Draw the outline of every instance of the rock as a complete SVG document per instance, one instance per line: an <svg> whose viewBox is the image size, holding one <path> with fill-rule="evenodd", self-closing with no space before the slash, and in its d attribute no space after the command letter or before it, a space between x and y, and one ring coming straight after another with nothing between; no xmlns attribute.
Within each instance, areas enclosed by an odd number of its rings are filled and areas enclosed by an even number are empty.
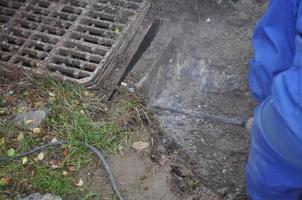
<svg viewBox="0 0 302 200"><path fill-rule="evenodd" d="M18 117L15 117L14 121L16 125L16 126L27 129L32 129L38 127L43 121L47 115L49 111L47 108L41 108L41 109L34 111L27 112L17 116Z"/></svg>
<svg viewBox="0 0 302 200"><path fill-rule="evenodd" d="M20 200L62 200L62 198L60 197L49 194L47 194L43 195L39 193L36 193L32 194L26 197L19 199Z"/></svg>
<svg viewBox="0 0 302 200"><path fill-rule="evenodd" d="M132 146L135 150L140 151L147 149L149 147L149 143L141 141L137 142L135 142Z"/></svg>

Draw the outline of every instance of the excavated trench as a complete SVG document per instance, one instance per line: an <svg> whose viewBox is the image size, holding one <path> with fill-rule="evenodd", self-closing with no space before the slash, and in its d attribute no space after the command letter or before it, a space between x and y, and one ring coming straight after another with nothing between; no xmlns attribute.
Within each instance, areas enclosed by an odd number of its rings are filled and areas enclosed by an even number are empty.
<svg viewBox="0 0 302 200"><path fill-rule="evenodd" d="M136 86L147 100L150 108L157 108L156 116L164 132L162 136L158 138L158 155L169 152L188 167L198 179L199 186L196 192L202 193L204 187L209 189L224 199L246 199L244 171L248 152L248 135L244 128L219 121L201 117L190 117L182 112L178 113L174 111L184 109L198 113L202 113L201 116L214 116L214 119L229 119L233 121L237 119L248 119L252 114L255 104L250 96L247 83L248 64L252 53L251 40L254 25L265 9L265 4L251 0L242 0L233 5L218 4L213 1L205 1L159 0L154 1L149 15L150 19L159 18L162 22L158 33L151 45L132 71L127 81L131 86ZM172 140L175 145L170 145Z"/></svg>

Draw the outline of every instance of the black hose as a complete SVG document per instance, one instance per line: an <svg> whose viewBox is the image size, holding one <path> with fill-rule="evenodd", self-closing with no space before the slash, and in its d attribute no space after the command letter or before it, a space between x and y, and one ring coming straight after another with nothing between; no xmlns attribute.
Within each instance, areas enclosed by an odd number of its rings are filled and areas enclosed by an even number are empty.
<svg viewBox="0 0 302 200"><path fill-rule="evenodd" d="M117 184L110 167L107 162L102 152L96 148L88 144L84 143L79 143L83 146L84 146L94 153L96 154L96 155L101 161L106 171L108 176L111 183L112 188L118 199L119 200L124 200L118 188ZM18 160L19 159L35 153L38 153L51 147L61 145L68 144L68 142L63 140L61 141L59 141L43 145L33 149L26 152L24 152L17 156L13 157L0 157L0 162L5 162L9 161Z"/></svg>

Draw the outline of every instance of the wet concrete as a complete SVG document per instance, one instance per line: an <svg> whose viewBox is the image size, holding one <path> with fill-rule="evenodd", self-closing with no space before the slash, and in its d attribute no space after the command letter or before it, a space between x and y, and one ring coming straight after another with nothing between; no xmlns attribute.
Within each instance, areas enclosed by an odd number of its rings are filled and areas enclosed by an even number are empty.
<svg viewBox="0 0 302 200"><path fill-rule="evenodd" d="M152 44L132 71L127 81L131 84L135 84L141 93L145 96L150 107L157 106L178 109L185 108L191 110L232 118L249 118L252 114L254 104L248 91L247 80L248 63L251 55L251 38L253 27L257 19L263 11L263 5L250 0L240 1L235 8L206 1L159 0L153 2L153 7L149 15L150 19L155 18L160 18L162 22L159 32ZM190 161L189 167L200 180L200 184L205 186L225 199L245 199L244 178L244 170L248 149L248 138L245 129L234 126L202 119L191 118L180 114L162 111L157 113L157 117L166 137L173 139L180 148L186 153L187 157L182 159Z"/></svg>

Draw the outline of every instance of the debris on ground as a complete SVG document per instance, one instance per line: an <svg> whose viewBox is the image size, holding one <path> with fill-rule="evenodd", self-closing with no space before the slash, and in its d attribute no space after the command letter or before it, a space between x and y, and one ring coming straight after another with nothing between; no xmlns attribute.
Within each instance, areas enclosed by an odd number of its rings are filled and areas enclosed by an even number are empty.
<svg viewBox="0 0 302 200"><path fill-rule="evenodd" d="M135 150L140 151L147 149L149 147L149 143L141 141L137 142L134 142L132 146Z"/></svg>
<svg viewBox="0 0 302 200"><path fill-rule="evenodd" d="M17 126L21 128L31 129L36 130L32 132L38 132L38 131L37 127L40 126L43 121L46 117L50 110L44 107L38 110L27 112L22 114L15 117L14 121L16 125Z"/></svg>
<svg viewBox="0 0 302 200"><path fill-rule="evenodd" d="M43 195L39 193L36 193L32 194L26 197L19 199L22 200L62 200L62 198L60 197L49 194L47 194Z"/></svg>

